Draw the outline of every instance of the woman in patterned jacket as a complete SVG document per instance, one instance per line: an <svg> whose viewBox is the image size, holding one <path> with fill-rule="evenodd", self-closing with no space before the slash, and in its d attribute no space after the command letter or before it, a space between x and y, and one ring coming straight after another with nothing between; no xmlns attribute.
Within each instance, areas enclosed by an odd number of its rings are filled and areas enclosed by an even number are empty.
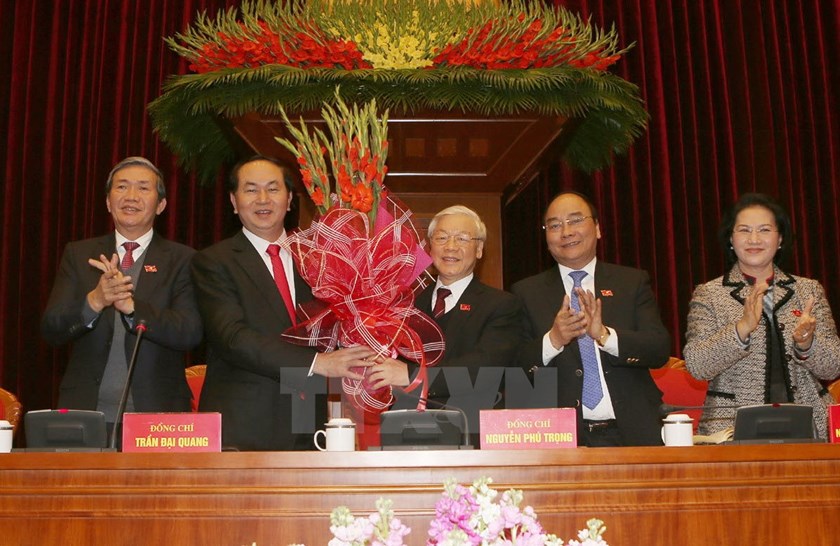
<svg viewBox="0 0 840 546"><path fill-rule="evenodd" d="M687 342L684 351L687 369L696 378L709 381L706 405L700 424L700 434L709 434L733 425L736 406L790 402L814 407L815 434L825 439L827 435L826 406L833 401L820 380L830 380L840 375L840 344L832 314L822 286L817 281L785 273L778 265L792 244L791 221L785 210L767 195L751 193L743 195L722 220L719 235L730 268L724 275L697 287L689 307Z"/></svg>

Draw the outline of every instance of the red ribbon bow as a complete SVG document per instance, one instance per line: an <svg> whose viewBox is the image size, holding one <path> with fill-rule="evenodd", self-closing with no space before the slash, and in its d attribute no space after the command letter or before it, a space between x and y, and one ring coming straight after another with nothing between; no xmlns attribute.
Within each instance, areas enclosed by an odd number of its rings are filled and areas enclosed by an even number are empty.
<svg viewBox="0 0 840 546"><path fill-rule="evenodd" d="M338 347L368 346L384 357L402 356L421 365L414 381L405 390L410 391L422 384L421 399L427 398L426 367L434 365L442 358L444 349L443 335L436 323L414 307L414 295L412 285L417 277L416 268L419 259L428 259L407 211L394 215L394 219L372 234L367 215L355 210L333 208L306 229L292 234L283 242L292 254L301 276L311 287L316 300L297 306L304 319L282 335L292 342L330 351ZM357 406L367 411L385 410L393 400L390 387L374 390L368 382L344 378L343 389Z"/></svg>

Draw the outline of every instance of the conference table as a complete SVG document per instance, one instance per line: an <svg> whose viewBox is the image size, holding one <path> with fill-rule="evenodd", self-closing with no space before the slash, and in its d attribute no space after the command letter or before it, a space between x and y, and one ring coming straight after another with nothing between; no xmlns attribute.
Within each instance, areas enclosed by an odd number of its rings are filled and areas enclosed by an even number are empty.
<svg viewBox="0 0 840 546"><path fill-rule="evenodd" d="M326 452L120 453L13 453L0 455L0 545L231 545L286 546L290 544L325 545L330 540L329 515L334 506L346 505L359 517L374 512L377 498L392 498L397 517L413 529L405 543L418 546L425 543L429 523L447 477L466 483L488 475L497 489L519 488L545 528L567 541L593 517L601 518L608 528L604 537L611 546L666 545L840 545L840 444L780 444L503 451L394 451L331 453Z"/></svg>

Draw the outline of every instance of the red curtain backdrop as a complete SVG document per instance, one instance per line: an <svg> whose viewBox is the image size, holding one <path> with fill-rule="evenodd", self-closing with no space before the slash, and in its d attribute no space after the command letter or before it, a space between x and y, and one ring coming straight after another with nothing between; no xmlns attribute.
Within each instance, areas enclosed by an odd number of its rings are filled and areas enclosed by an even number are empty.
<svg viewBox="0 0 840 546"><path fill-rule="evenodd" d="M723 265L714 234L722 210L744 191L757 190L775 194L792 213L798 241L788 270L822 280L835 310L840 309L840 290L836 278L840 240L838 192L840 152L837 109L838 3L821 0L673 0L562 1L563 5L603 26L615 24L623 43L637 45L613 70L639 85L651 116L650 127L627 156L618 158L613 167L590 177L556 165L505 210L507 283L540 270L550 264L535 215L558 188L570 186L591 194L601 210L601 258L647 269L651 273L666 322L674 337L674 354L679 354L692 286L721 274ZM154 137L144 105L157 96L166 75L186 71L186 65L167 49L161 38L178 32L203 8L211 12L238 3L234 0L7 0L0 11L0 144L5 183L0 241L0 385L19 394L27 410L52 407L67 354L40 341L39 324L63 247L68 241L100 234L112 228L104 203L104 180L111 166L126 155L144 155L160 166L167 178L169 205L156 226L163 235L201 249L239 228L221 185L203 188L177 166L177 160Z"/></svg>
<svg viewBox="0 0 840 546"><path fill-rule="evenodd" d="M68 353L40 341L39 324L63 249L68 241L99 235L113 229L105 204L104 184L111 167L125 156L144 155L160 167L166 179L169 204L155 226L164 236L200 248L220 239L238 226L221 184L201 188L177 166L177 159L155 138L145 106L160 94L161 85L167 75L186 71L186 64L170 51L161 38L182 30L201 8L214 12L235 2L230 0L4 0L0 16L0 67L4 76L0 85L0 151L5 181L2 218L0 296L0 385L21 397L25 411L53 407Z"/></svg>
<svg viewBox="0 0 840 546"><path fill-rule="evenodd" d="M521 233L517 227L536 210L543 211L553 193L568 186L592 195L601 213L600 258L650 271L664 319L673 336L675 356L684 343L685 321L694 286L721 275L725 266L715 233L722 212L743 192L760 191L776 196L792 215L796 241L787 271L821 280L825 286L836 317L840 318L840 286L838 280L840 241L840 126L838 122L838 2L815 0L670 0L564 0L556 2L604 27L615 24L623 45L636 45L612 70L639 86L650 115L649 128L626 156L618 158L612 168L591 176L570 172L559 165L505 212L506 234L516 234L519 244L505 244L506 282L510 282L552 263L536 225L530 233Z"/></svg>

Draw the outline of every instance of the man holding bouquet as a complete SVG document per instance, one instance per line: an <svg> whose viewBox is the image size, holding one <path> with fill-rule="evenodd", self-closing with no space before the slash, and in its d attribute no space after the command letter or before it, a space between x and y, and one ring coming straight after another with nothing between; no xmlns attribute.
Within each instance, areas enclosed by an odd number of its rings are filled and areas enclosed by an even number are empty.
<svg viewBox="0 0 840 546"><path fill-rule="evenodd" d="M443 358L437 366L429 369L430 384L428 396L432 408L445 404L463 409L467 415L473 445L477 447L479 410L501 406L504 367L513 365L520 338L522 315L522 303L513 295L481 283L474 273L478 260L482 257L487 228L476 212L464 206L457 205L446 208L435 215L428 228L431 255L438 276L435 284L428 287L416 298L416 307L434 319L444 334L446 348ZM380 375L397 384L385 371L375 368L369 375L374 379ZM413 407L417 401L398 401L399 407Z"/></svg>
<svg viewBox="0 0 840 546"><path fill-rule="evenodd" d="M236 164L231 173L228 187L232 204L243 225L241 232L196 254L192 264L192 274L207 335L208 351L207 373L200 402L200 411L222 412L223 446L243 450L305 450L313 448L312 435L326 420L326 377L363 378L350 368L372 366L373 351L362 346L321 353L312 348L288 343L280 335L297 321L296 304L313 299L311 290L295 270L290 253L278 244L287 237L284 222L293 200L292 185L286 166L271 158L256 156Z"/></svg>

